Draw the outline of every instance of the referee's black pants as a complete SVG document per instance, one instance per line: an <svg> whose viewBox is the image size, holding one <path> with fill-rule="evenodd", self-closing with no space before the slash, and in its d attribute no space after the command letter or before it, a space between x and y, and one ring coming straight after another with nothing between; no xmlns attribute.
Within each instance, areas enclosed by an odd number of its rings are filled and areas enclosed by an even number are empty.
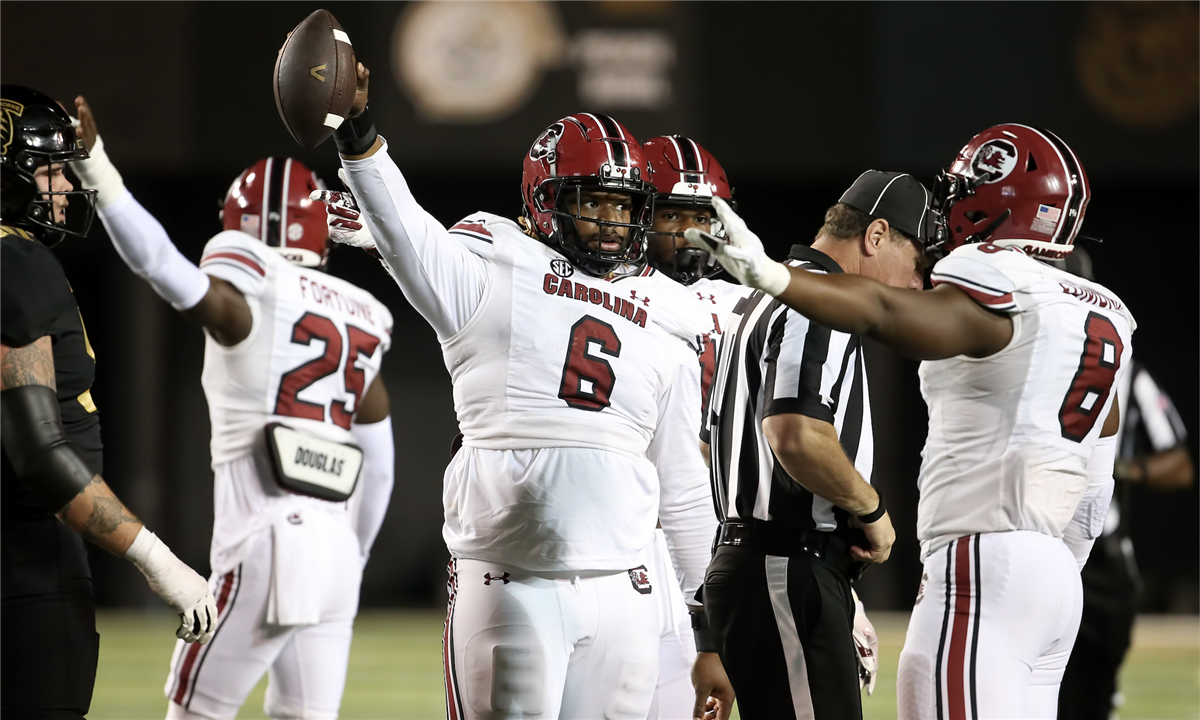
<svg viewBox="0 0 1200 720"><path fill-rule="evenodd" d="M852 636L854 607L847 575L824 560L805 553L787 557L766 555L743 546L719 545L707 571L703 595L709 623L719 639L721 659L736 694L741 717L747 720L806 720L856 720L862 717L857 658Z"/></svg>
<svg viewBox="0 0 1200 720"><path fill-rule="evenodd" d="M1137 579L1121 547L1121 538L1110 535L1097 542L1081 574L1083 589L1083 607L1080 628L1060 686L1058 720L1107 720L1111 716L1119 671L1130 645L1137 606Z"/></svg>

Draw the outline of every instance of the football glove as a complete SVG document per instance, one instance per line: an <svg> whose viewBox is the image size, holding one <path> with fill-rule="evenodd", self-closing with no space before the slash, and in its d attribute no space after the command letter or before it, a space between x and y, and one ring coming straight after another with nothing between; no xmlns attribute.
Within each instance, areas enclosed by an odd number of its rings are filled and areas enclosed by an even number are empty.
<svg viewBox="0 0 1200 720"><path fill-rule="evenodd" d="M375 249L375 242L369 230L362 221L360 211L352 194L348 191L315 190L311 192L309 199L325 203L327 212L327 223L330 239L338 243L370 250ZM345 184L345 170L339 170L339 176Z"/></svg>
<svg viewBox="0 0 1200 720"><path fill-rule="evenodd" d="M684 234L689 243L714 255L723 267L744 285L764 292L775 297L786 289L792 278L788 267L768 257L760 240L747 226L743 220L721 198L713 196L712 202L725 232L725 238L720 238L694 228L687 229Z"/></svg>
<svg viewBox="0 0 1200 720"><path fill-rule="evenodd" d="M878 674L878 638L872 623L868 618L862 603L859 599L856 592L852 589L852 593L855 604L855 615L852 635L857 653L859 668L860 690L865 688L869 697L873 694Z"/></svg>
<svg viewBox="0 0 1200 720"><path fill-rule="evenodd" d="M218 618L216 602L205 580L191 568L176 557L164 543L143 526L125 555L144 575L152 590L170 606L180 616L180 625L176 632L176 636L188 643L197 642L204 644L211 640L216 630Z"/></svg>

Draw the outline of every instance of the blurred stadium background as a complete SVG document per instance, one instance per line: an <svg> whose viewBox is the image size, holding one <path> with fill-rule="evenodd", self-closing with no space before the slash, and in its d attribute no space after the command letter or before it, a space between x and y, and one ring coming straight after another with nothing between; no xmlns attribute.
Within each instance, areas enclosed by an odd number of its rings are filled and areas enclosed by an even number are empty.
<svg viewBox="0 0 1200 720"><path fill-rule="evenodd" d="M372 68L372 113L420 202L447 224L476 209L516 215L521 156L545 124L583 108L614 114L640 137L676 132L696 138L721 160L734 183L740 211L776 252L813 237L825 210L864 169L905 170L928 182L974 133L1000 121L1046 126L1070 142L1087 168L1095 192L1083 234L1105 238L1089 245L1099 278L1128 302L1139 322L1135 349L1178 405L1197 458L1200 337L1198 198L1200 194L1200 7L1195 2L1095 3L694 3L645 0L624 2L337 3L330 6L350 35L359 58ZM261 156L292 154L335 184L337 161L332 144L305 152L284 131L271 98L271 67L285 34L318 3L47 3L7 1L0 7L2 81L33 86L65 102L85 93L94 108L106 146L130 188L192 260L218 227L217 206L232 178ZM73 283L99 362L94 397L102 410L108 482L186 561L205 572L212 521L207 412L199 382L203 338L124 267L97 223L88 242L67 242L57 250ZM446 552L440 537L440 479L456 429L448 379L434 335L372 259L345 248L333 255L331 270L370 290L394 309L396 342L383 367L393 402L398 461L396 491L364 579L362 606L412 610L364 614L356 639L345 716L372 717L369 697L405 703L390 717L439 715L437 607L443 606ZM1184 697L1166 710L1122 717L1197 717L1200 697L1196 615L1200 608L1200 497L1195 488L1171 495L1134 491L1132 532L1145 585L1142 610L1180 617L1144 619L1177 644L1141 643L1126 674L1129 698L1171 692ZM890 563L867 574L860 591L871 610L905 612L921 576L914 531L917 469L926 426L913 363L876 346L869 357L877 443L876 481L886 490L899 537ZM135 610L160 607L130 566L95 551L92 557L99 603L121 611L105 615L95 717L135 717L107 702L144 702L161 709L160 685L168 659L166 621L141 624ZM899 648L904 615L887 615L891 641ZM254 699L242 716L258 717Z"/></svg>

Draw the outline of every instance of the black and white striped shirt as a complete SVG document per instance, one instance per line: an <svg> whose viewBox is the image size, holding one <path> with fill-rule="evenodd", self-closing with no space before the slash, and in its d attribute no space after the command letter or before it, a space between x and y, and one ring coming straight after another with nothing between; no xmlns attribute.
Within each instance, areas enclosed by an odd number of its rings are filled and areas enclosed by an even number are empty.
<svg viewBox="0 0 1200 720"><path fill-rule="evenodd" d="M701 435L711 448L713 494L722 522L770 521L798 530L814 529L824 531L847 528L847 513L804 488L787 474L775 457L761 428L764 417L796 412L834 425L845 453L863 477L870 481L873 462L873 443L867 383L860 336L833 331L813 322L764 293L757 291L740 302L721 345L717 369L711 390L710 407ZM822 273L841 273L841 269L827 254L796 244L789 255L788 265Z"/></svg>

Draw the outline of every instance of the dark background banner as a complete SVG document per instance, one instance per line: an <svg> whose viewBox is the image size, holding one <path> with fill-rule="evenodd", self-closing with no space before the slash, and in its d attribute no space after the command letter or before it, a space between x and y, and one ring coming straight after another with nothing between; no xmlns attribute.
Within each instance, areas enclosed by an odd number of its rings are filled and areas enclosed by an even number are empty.
<svg viewBox="0 0 1200 720"><path fill-rule="evenodd" d="M372 113L420 202L447 225L478 209L514 216L519 210L520 158L543 127L564 114L588 109L614 114L640 138L674 132L691 135L721 159L735 187L740 211L778 257L794 242L811 241L826 209L864 169L905 170L927 182L974 133L1001 121L1048 127L1069 142L1085 164L1095 192L1083 233L1105 239L1088 245L1100 279L1124 299L1139 321L1134 348L1176 401L1197 452L1198 264L1198 7L1196 3L406 3L341 3L329 5L353 39L358 57L372 68ZM7 1L0 8L2 82L31 85L65 102L85 93L93 105L107 149L134 193L193 261L218 227L217 206L233 177L261 156L291 153L336 185L336 156L331 144L308 152L294 144L276 115L269 76L286 33L318 5L310 3L30 3ZM103 415L109 481L187 562L205 569L212 517L207 410L199 383L203 338L124 267L97 223L91 238L59 247L100 363L95 397ZM441 476L456 429L449 382L435 336L375 262L355 250L339 249L330 270L374 292L396 315L395 343L384 364L397 436L397 488L366 574L362 602L373 605L441 603L446 553L440 537ZM876 481L887 491L899 537L892 562L869 573L863 587L873 607L909 608L921 573L915 538L916 474L926 426L913 363L874 346L868 355L877 439ZM1147 584L1146 609L1196 612L1200 553L1197 490L1171 495L1136 492L1133 513L1135 547ZM128 566L94 552L100 599L107 604L140 604L149 596Z"/></svg>

